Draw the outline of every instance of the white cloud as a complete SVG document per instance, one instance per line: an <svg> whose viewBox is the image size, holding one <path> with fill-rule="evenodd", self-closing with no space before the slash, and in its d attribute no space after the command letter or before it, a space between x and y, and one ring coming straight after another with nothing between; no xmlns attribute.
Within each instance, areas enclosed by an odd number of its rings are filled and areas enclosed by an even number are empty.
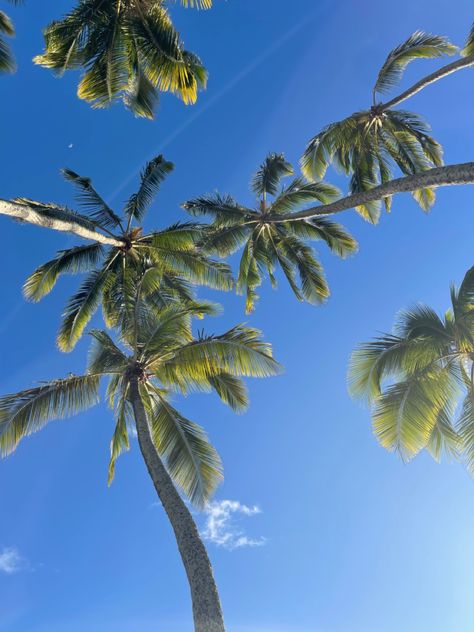
<svg viewBox="0 0 474 632"><path fill-rule="evenodd" d="M262 537L256 538L251 538L247 536L243 530L237 523L236 516L252 517L261 513L260 508L256 505L251 507L244 505L237 501L229 500L223 500L221 501L214 501L208 504L204 511L206 518L205 526L202 532L203 538L221 547L231 550L244 547L258 547L266 544L266 539Z"/></svg>
<svg viewBox="0 0 474 632"><path fill-rule="evenodd" d="M17 548L13 547L4 547L0 554L0 572L7 574L13 574L25 569L27 566L26 560L21 556Z"/></svg>

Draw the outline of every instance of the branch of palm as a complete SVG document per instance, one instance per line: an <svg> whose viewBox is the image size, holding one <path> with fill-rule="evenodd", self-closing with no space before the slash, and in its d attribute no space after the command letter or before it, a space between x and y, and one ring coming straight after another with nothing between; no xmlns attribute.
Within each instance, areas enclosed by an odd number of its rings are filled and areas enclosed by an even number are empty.
<svg viewBox="0 0 474 632"><path fill-rule="evenodd" d="M398 316L393 334L386 334L369 343L362 344L352 355L349 371L349 387L353 396L365 398L371 406L374 432L381 445L390 450L395 450L407 461L425 448L438 460L443 450L465 461L470 471L474 473L474 293L474 267L467 272L459 289L451 288L451 309L441 318L430 307L418 306Z"/></svg>

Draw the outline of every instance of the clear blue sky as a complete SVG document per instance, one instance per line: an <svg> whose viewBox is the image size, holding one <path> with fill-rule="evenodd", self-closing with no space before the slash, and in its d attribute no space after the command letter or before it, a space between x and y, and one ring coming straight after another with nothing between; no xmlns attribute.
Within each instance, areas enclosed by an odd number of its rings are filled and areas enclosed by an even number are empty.
<svg viewBox="0 0 474 632"><path fill-rule="evenodd" d="M231 550L209 543L230 632L473 632L474 483L459 464L437 464L423 455L407 466L380 448L371 435L368 411L350 399L346 389L347 358L356 343L390 327L397 310L419 299L446 310L450 280L459 282L472 260L472 187L440 190L436 208L426 217L407 195L395 200L393 212L374 229L350 211L340 217L360 241L360 254L344 263L320 249L334 295L321 309L296 303L284 283L276 293L266 288L251 324L264 330L286 372L276 379L250 382L252 405L247 415L236 417L212 396L196 395L181 403L182 409L205 426L223 458L226 477L215 498L261 508L255 516L235 515L236 528L263 545ZM5 7L15 19L18 35L14 43L20 66L17 76L0 79L2 135L1 197L23 196L72 204L71 190L57 172L64 165L90 177L111 203L118 205L133 189L138 168L160 151L177 164L147 220L150 228L186 218L178 203L216 188L250 203L249 177L268 151L282 151L296 163L307 140L323 126L369 104L374 77L388 50L418 28L446 35L461 44L474 18L471 0L447 2L400 0L396 4L374 0L216 0L214 11L198 13L173 10L189 48L200 53L210 71L209 87L192 109L166 95L155 122L136 120L119 105L108 111L94 111L75 97L76 75L57 80L29 60L42 49L40 28L70 4L43 0L17 8ZM106 487L106 473L113 418L104 405L71 420L56 422L23 443L14 455L0 463L0 552L20 555L15 573L0 572L0 630L15 632L190 632L192 628L188 589L170 528L156 500L136 446L119 460L114 486ZM63 279L52 295L38 305L23 303L20 288L28 272L59 249L75 244L75 239L0 219L2 287L0 393L5 393L84 368L87 339L70 356L56 352L53 341L65 299L77 288L78 278ZM473 71L463 71L415 97L408 106L429 118L450 162L473 160ZM225 316L207 323L209 331L220 331L244 319L242 298L213 294L225 304ZM409 82L438 64L419 62L406 73ZM331 172L331 180L343 185L345 181ZM207 516L196 516L202 529Z"/></svg>

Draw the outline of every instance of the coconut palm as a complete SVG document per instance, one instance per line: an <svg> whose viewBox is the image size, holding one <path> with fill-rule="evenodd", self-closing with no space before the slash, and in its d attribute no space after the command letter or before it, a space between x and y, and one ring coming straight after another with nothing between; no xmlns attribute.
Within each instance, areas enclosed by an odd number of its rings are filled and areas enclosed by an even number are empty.
<svg viewBox="0 0 474 632"><path fill-rule="evenodd" d="M239 325L220 335L192 335L191 319L193 315L211 312L207 304L188 307L172 304L166 307L156 306L150 298L149 277L155 272L149 269L134 286L121 312L118 345L105 331L91 330L93 341L86 373L44 383L34 388L0 398L0 450L3 456L13 452L23 438L39 430L50 420L63 418L88 408L99 402L99 386L102 378L109 378L106 396L109 405L115 410L116 424L111 443L109 483L113 480L116 459L122 451L129 448L129 432L136 432L140 449L156 490L172 525L191 589L195 627L196 632L224 632L224 625L218 595L209 559L192 517L175 486L197 507L202 507L209 499L222 477L221 460L201 427L181 414L170 400L173 392L215 391L223 401L236 411L243 411L248 405L247 391L241 376L264 377L276 374L280 367L273 357L270 345L262 340L257 330Z"/></svg>
<svg viewBox="0 0 474 632"><path fill-rule="evenodd" d="M464 455L470 470L474 473L474 267L467 272L459 289L451 286L451 308L441 317L432 308L422 305L401 313L397 319L393 333L383 334L375 340L361 345L352 355L349 373L350 390L353 395L367 399L371 406L374 432L381 445L390 450L395 450L407 461L425 448L438 460L443 449L454 455Z"/></svg>
<svg viewBox="0 0 474 632"><path fill-rule="evenodd" d="M403 110L393 110L393 106L417 91L412 91L409 95L386 104L377 102L377 94L385 93L398 84L406 67L411 61L421 58L433 58L455 54L458 49L445 37L432 35L417 31L403 43L390 52L378 75L373 91L373 106L369 109L357 112L341 121L328 125L310 141L301 160L302 171L310 180L323 178L329 165L333 163L350 177L350 193L365 191L391 180L395 166L405 175L416 174L443 164L441 146L430 134L430 127L419 115ZM374 201L357 207L358 212L369 221L377 223L380 213L380 202ZM436 198L432 188L425 188L413 192L413 196L424 210L429 210ZM388 212L391 207L391 195L383 199Z"/></svg>
<svg viewBox="0 0 474 632"><path fill-rule="evenodd" d="M195 54L184 49L183 42L173 24L164 0L79 0L75 7L60 20L52 22L44 31L45 43L45 52L34 59L36 63L51 69L60 75L69 69L80 69L84 71L78 87L78 96L97 108L107 107L119 99L137 116L152 118L159 92L172 92L187 104L195 103L198 90L206 85L207 73L199 58ZM183 0L182 5L209 9L213 0Z"/></svg>
<svg viewBox="0 0 474 632"><path fill-rule="evenodd" d="M68 169L63 170L64 177L76 186L79 192L78 199L86 214L80 214L69 210L22 199L18 202L35 207L39 213L81 226L90 231L101 231L112 245L95 242L59 251L55 257L35 270L24 283L24 295L29 300L38 301L52 290L60 275L66 273L88 272L87 276L77 292L71 298L66 307L57 340L60 350L71 351L101 302L105 322L108 327L115 327L120 309L122 291L127 269L154 269L155 303L159 297L163 304L175 299L193 301L192 283L201 284L224 290L232 289L231 273L227 265L210 259L195 246L202 233L200 224L179 223L162 230L144 234L142 228L143 218L162 182L174 166L160 155L148 163L142 173L139 189L126 201L122 217L117 215L96 191L89 178L83 177Z"/></svg>
<svg viewBox="0 0 474 632"><path fill-rule="evenodd" d="M293 221L290 215L303 205L316 201L327 203L339 197L338 189L324 182L308 183L298 176L280 191L280 184L283 178L293 174L293 168L281 154L270 154L255 174L251 186L257 197L255 208L251 208L241 205L228 195L223 196L218 193L190 200L182 206L194 216L206 215L214 218L202 243L204 250L226 256L244 246L240 264L237 286L238 291L246 294L246 311L251 313L257 298L256 288L261 284L267 273L273 286L277 283L274 274L277 265L281 268L296 297L314 304L319 303L328 297L329 291L322 268L312 248L307 244L307 240L323 240L333 252L342 257L355 252L358 245L342 226L322 217Z"/></svg>

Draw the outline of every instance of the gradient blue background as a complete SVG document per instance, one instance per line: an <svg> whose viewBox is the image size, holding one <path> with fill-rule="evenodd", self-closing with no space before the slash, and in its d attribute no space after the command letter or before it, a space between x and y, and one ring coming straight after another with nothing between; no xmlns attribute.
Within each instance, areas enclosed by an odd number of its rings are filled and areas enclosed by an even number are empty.
<svg viewBox="0 0 474 632"><path fill-rule="evenodd" d="M250 537L266 536L267 546L228 551L209 544L230 632L471 632L474 628L474 484L460 464L437 464L423 454L407 467L378 446L371 434L368 411L349 398L346 388L347 359L354 344L390 327L397 310L419 299L441 310L448 308L449 282L459 281L472 262L472 187L439 190L437 206L426 217L408 195L395 199L393 212L374 228L350 211L340 217L360 241L360 254L343 263L320 247L333 295L322 309L296 303L284 282L276 293L265 286L259 308L248 322L263 329L287 371L276 379L250 382L252 404L249 413L237 418L212 396L198 395L181 402L182 410L203 423L224 459L226 478L216 497L261 506L263 514L243 522ZM42 49L40 27L66 10L70 2L32 1L17 9L2 6L14 17L18 33L14 44L20 67L16 76L0 79L2 144L1 197L21 196L73 204L72 191L57 172L64 165L92 177L96 186L117 208L136 185L138 168L160 151L177 164L146 221L150 228L187 218L178 205L189 197L218 189L251 204L248 180L268 151L282 151L296 164L307 140L325 124L369 105L371 85L387 52L417 28L448 35L461 44L474 18L471 0L382 2L375 0L217 0L212 12L173 11L189 48L200 53L210 71L209 88L191 109L170 96L163 97L156 122L136 120L118 104L109 111L94 111L75 97L76 75L57 80L29 60ZM71 420L53 423L23 444L12 457L0 463L0 548L14 545L29 562L28 568L14 575L0 574L0 630L16 632L119 632L132 631L190 632L192 628L188 589L168 523L159 508L136 446L118 461L116 481L109 490L106 485L109 440L113 429L112 415L104 405ZM57 250L76 243L73 238L1 219L0 393L30 386L36 381L83 370L88 342L85 338L69 356L55 350L54 341L61 309L80 280L66 277L40 305L24 304L20 288L28 273ZM414 97L408 107L427 116L444 148L447 163L473 160L473 70L466 70ZM211 294L225 304L225 316L206 323L207 331L220 331L244 319L241 297ZM420 62L409 67L404 85L439 65L435 62ZM331 172L330 179L344 187L344 179Z"/></svg>

